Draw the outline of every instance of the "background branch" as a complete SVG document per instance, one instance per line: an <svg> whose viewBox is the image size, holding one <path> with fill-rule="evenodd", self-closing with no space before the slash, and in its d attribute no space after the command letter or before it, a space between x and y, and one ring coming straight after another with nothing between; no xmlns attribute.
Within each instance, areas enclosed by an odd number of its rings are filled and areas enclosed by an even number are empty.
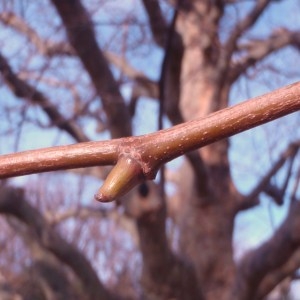
<svg viewBox="0 0 300 300"><path fill-rule="evenodd" d="M65 119L65 118L58 110L54 104L52 104L50 100L46 98L44 94L20 78L15 74L10 66L4 56L0 53L0 71L4 79L12 91L17 97L22 98L26 98L28 101L39 105L49 118L54 125L70 134L76 141L81 142L87 141L89 140L76 124L70 120Z"/></svg>
<svg viewBox="0 0 300 300"><path fill-rule="evenodd" d="M166 21L163 16L160 7L159 2L156 0L143 0L143 4L147 13L152 33L154 39L157 44L158 45L163 48L165 46L168 28Z"/></svg>
<svg viewBox="0 0 300 300"><path fill-rule="evenodd" d="M50 57L56 55L63 55L74 56L75 52L69 44L64 42L55 42L48 40L43 40L33 28L28 25L23 19L12 12L2 12L0 15L0 21L7 25L8 25L24 35L37 49L40 53L46 55Z"/></svg>
<svg viewBox="0 0 300 300"><path fill-rule="evenodd" d="M300 212L300 204L297 202L293 202L291 206L287 217L283 223L269 240L256 249L247 254L239 264L238 271L239 274L236 278L236 284L234 292L234 295L239 295L238 299L253 299L258 286L261 281L267 274L271 274L272 270L279 268L286 263L299 246L300 240L299 232L300 230L299 216Z"/></svg>
<svg viewBox="0 0 300 300"><path fill-rule="evenodd" d="M268 38L264 39L254 39L242 44L237 47L239 51L245 52L245 55L242 54L242 58L234 62L230 75L231 80L234 81L250 67L261 61L269 55L274 52L279 50L284 47L290 45L298 49L300 48L300 32L295 32L281 28L272 33Z"/></svg>
<svg viewBox="0 0 300 300"><path fill-rule="evenodd" d="M297 142L290 144L287 148L281 155L278 160L274 163L272 167L265 175L260 181L257 185L248 196L245 197L240 204L240 209L246 209L250 207L258 204L258 200L257 199L260 193L264 191L269 186L271 178L273 177L284 164L287 160L292 159L294 158L297 153L298 150L300 145L300 142Z"/></svg>
<svg viewBox="0 0 300 300"><path fill-rule="evenodd" d="M274 270L267 275L260 284L258 290L257 294L256 299L264 299L265 296L283 280L288 277L292 278L297 270L300 266L300 251L299 246L298 248L295 252L288 260L284 265Z"/></svg>
<svg viewBox="0 0 300 300"><path fill-rule="evenodd" d="M0 212L14 216L23 222L33 230L35 237L42 246L56 256L60 260L68 265L81 280L86 293L89 295L90 299L114 299L114 298L101 283L97 275L85 257L73 246L67 242L56 232L52 230L38 210L37 210L28 203L22 190L9 187L3 186L0 193Z"/></svg>
<svg viewBox="0 0 300 300"><path fill-rule="evenodd" d="M248 15L237 24L236 24L235 28L232 32L225 45L225 57L226 57L228 61L234 51L238 40L244 32L254 25L256 21L261 15L264 11L267 6L271 3L271 0L260 0L256 1L255 5Z"/></svg>
<svg viewBox="0 0 300 300"><path fill-rule="evenodd" d="M56 8L65 26L70 43L75 50L77 54L89 75L98 94L101 98L110 128L111 136L114 138L131 135L131 120L128 108L120 92L119 87L110 69L107 61L96 40L95 35L89 15L79 0L71 1L73 2L67 1L52 0L52 2Z"/></svg>

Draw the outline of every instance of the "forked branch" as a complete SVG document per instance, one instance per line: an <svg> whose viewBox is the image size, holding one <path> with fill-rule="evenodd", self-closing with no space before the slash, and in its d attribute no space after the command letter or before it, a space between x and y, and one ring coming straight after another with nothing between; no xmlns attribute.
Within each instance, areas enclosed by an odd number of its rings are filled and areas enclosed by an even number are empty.
<svg viewBox="0 0 300 300"><path fill-rule="evenodd" d="M300 82L298 82L231 107L219 111L202 118L191 121L147 135L117 139L106 141L79 143L74 145L60 146L11 154L0 156L0 178L5 178L23 175L57 170L116 164L102 187L96 195L96 199L104 202L111 201L124 194L130 189L142 181L154 178L159 167L165 163L188 152L262 124L296 111L300 110Z"/></svg>

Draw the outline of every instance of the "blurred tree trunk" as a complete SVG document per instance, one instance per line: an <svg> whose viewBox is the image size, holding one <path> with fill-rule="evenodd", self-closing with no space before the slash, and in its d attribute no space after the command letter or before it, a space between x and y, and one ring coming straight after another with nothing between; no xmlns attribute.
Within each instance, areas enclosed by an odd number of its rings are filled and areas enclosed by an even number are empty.
<svg viewBox="0 0 300 300"><path fill-rule="evenodd" d="M230 290L233 283L235 272L232 244L233 225L235 213L234 200L236 193L230 174L228 162L228 141L222 141L199 150L197 154L201 157L202 165L197 168L205 168L205 182L186 169L191 167L190 165L178 173L180 183L189 178L189 184L181 193L179 224L180 232L180 250L186 259L191 262L194 267L206 299L228 299ZM222 12L222 8L217 6L210 7L209 2L196 4L185 2L185 8L178 21L179 32L183 32L184 53L182 62L180 110L185 121L194 119L208 114L225 106L228 101L228 92L220 81L221 71L218 67L218 58L221 50L218 44L218 25ZM190 177L186 177L188 171L190 173Z"/></svg>

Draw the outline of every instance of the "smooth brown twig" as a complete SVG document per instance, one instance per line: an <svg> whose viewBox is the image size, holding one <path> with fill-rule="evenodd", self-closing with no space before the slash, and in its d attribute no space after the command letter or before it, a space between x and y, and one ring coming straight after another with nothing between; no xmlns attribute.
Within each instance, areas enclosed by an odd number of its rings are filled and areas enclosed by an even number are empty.
<svg viewBox="0 0 300 300"><path fill-rule="evenodd" d="M23 175L57 170L116 164L108 178L95 196L97 200L105 202L113 200L126 192L141 181L154 178L159 167L163 164L190 151L278 118L293 112L300 110L300 82L298 82L231 107L219 111L202 118L191 121L147 135L117 139L106 141L79 143L74 145L60 146L5 155L0 156L0 178L5 178Z"/></svg>

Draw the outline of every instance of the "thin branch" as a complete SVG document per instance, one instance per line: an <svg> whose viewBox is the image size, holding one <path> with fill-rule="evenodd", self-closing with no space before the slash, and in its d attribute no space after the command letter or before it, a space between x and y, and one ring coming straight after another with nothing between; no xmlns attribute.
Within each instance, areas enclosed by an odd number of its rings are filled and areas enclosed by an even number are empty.
<svg viewBox="0 0 300 300"><path fill-rule="evenodd" d="M129 63L124 57L121 57L114 53L110 52L104 52L105 57L108 61L119 69L128 79L133 81L134 83L133 89L132 93L134 98L137 98L142 96L157 99L158 97L158 85L156 81L152 80L146 76L146 74L135 68L131 65Z"/></svg>
<svg viewBox="0 0 300 300"><path fill-rule="evenodd" d="M57 170L79 168L103 165L110 165L115 164L118 158L118 146L121 140L111 140L113 141L91 142L81 143L73 145L64 146L60 146L42 149L28 151L12 154L0 156L0 178L4 178L23 175Z"/></svg>
<svg viewBox="0 0 300 300"><path fill-rule="evenodd" d="M279 199L280 198L282 199L287 190L290 180L292 177L292 172L294 163L296 160L297 150L294 156L293 154L292 156L289 160L288 168L285 177L285 179L281 187L279 189L278 187L279 193L279 195L277 195L278 199L277 197L277 202L280 201ZM299 140L297 149L299 150L300 145L300 141ZM283 200L282 201L281 199L281 203L283 203ZM275 200L276 202L276 199L274 199Z"/></svg>
<svg viewBox="0 0 300 300"><path fill-rule="evenodd" d="M242 299L247 300L254 299L254 295L256 294L258 287L264 278L274 270L284 265L296 251L300 244L300 237L299 233L300 227L299 219L300 211L300 202L293 202L290 208L288 215L283 223L269 240L262 244L261 246L247 254L243 260L239 264L235 287L233 291L233 295L238 296L234 299Z"/></svg>
<svg viewBox="0 0 300 300"><path fill-rule="evenodd" d="M50 57L56 55L60 55L77 56L74 50L69 43L65 42L57 42L46 40L40 37L36 31L26 23L23 19L12 12L4 12L0 14L0 21L16 30L21 33L30 40L32 44L36 47L40 54L46 55ZM149 97L157 98L157 90L154 96L152 90L157 89L156 82L151 80L142 72L136 69L132 66L122 57L110 52L103 52L107 60L118 68L128 77L133 80L147 90L150 88L150 93L149 91L146 96L153 95Z"/></svg>
<svg viewBox="0 0 300 300"><path fill-rule="evenodd" d="M258 0L255 5L254 7L248 15L236 25L235 29L232 32L225 45L225 56L224 54L225 60L229 61L229 59L236 48L238 39L239 39L241 35L255 24L256 21L261 15L264 11L267 6L271 1L272 0Z"/></svg>
<svg viewBox="0 0 300 300"><path fill-rule="evenodd" d="M280 156L278 160L274 163L272 167L265 175L257 185L252 191L240 204L240 210L245 209L246 209L257 204L257 198L261 192L263 192L269 185L271 179L278 171L284 164L288 159L292 159L296 154L300 146L300 142L296 143L294 143L290 144L287 148Z"/></svg>
<svg viewBox="0 0 300 300"><path fill-rule="evenodd" d="M9 225L14 231L16 235L19 235L25 243L30 252L31 258L31 262L29 267L31 271L35 270L33 277L30 276L32 281L36 283L35 285L40 286L43 290L46 286L36 279L41 277L46 284L47 295L49 295L49 291L57 295L58 292L65 299L76 299L77 294L86 295L86 287L82 284L80 279L76 276L72 276L72 281L68 273L62 266L62 262L55 257L50 251L41 245L36 237L35 230L29 226L24 226L24 223L18 219L10 216L6 218ZM22 277L28 277L28 267L20 275ZM18 287L19 294L25 294L22 286L20 290ZM54 282L50 279L55 277L55 281L60 283L60 285L56 284L52 285ZM32 298L36 298L33 293L29 293L27 297ZM45 268L48 270L47 275L41 271ZM56 298L50 297L51 300ZM19 275L17 281L20 279ZM20 201L24 201L22 198ZM35 290L34 288L30 290Z"/></svg>
<svg viewBox="0 0 300 300"><path fill-rule="evenodd" d="M101 201L113 201L114 197L122 195L135 185L146 179L153 179L161 165L188 152L254 127L296 111L300 110L300 82L298 82L231 107L226 108L202 118L190 121L165 130L142 136L124 138L108 141L90 142L73 145L55 147L0 156L0 178L4 178L23 175L56 170L114 164L118 162L109 175L102 188L97 195L97 199ZM119 190L116 196L115 190Z"/></svg>
<svg viewBox="0 0 300 300"><path fill-rule="evenodd" d="M54 125L70 134L76 141L81 142L87 141L89 140L85 135L75 123L65 119L65 117L59 112L54 104L41 92L29 84L25 81L19 78L14 72L8 63L5 57L0 53L0 71L5 81L15 95L20 98L25 98L29 101L38 104L41 108L47 115L51 121Z"/></svg>
<svg viewBox="0 0 300 300"><path fill-rule="evenodd" d="M69 219L75 218L83 220L85 220L91 217L96 217L99 219L105 219L116 213L115 210L109 210L105 209L102 207L88 206L84 206L80 205L81 206L74 207L62 212L55 212L54 216L51 212L51 215L46 213L44 214L46 219L48 223L52 225L56 225Z"/></svg>
<svg viewBox="0 0 300 300"><path fill-rule="evenodd" d="M235 62L232 68L230 75L232 81L236 80L239 76L245 72L245 70L254 65L259 61L263 60L266 57L272 53L279 50L285 46L290 45L298 49L300 48L300 32L295 30L295 32L281 28L273 32L269 37L265 39L261 39L251 40L239 46L237 50L247 52L242 57L242 58Z"/></svg>
<svg viewBox="0 0 300 300"><path fill-rule="evenodd" d="M69 44L64 42L55 42L47 40L42 39L35 30L26 23L23 19L12 12L2 12L0 15L0 21L5 24L13 28L22 34L31 41L31 42L37 49L40 53L46 55L50 57L56 55L63 55L72 56L76 53Z"/></svg>
<svg viewBox="0 0 300 300"><path fill-rule="evenodd" d="M0 213L3 213L14 216L24 223L33 230L36 239L42 247L54 254L59 260L69 266L80 279L87 295L88 295L89 299L114 299L114 298L101 283L96 273L83 255L73 246L68 243L56 232L52 229L37 209L31 206L27 201L23 192L19 189L4 186L0 188Z"/></svg>
<svg viewBox="0 0 300 300"><path fill-rule="evenodd" d="M300 168L299 168L297 173L296 173L294 185L292 189L291 196L291 201L293 202L297 200L297 193L298 189L300 186Z"/></svg>

